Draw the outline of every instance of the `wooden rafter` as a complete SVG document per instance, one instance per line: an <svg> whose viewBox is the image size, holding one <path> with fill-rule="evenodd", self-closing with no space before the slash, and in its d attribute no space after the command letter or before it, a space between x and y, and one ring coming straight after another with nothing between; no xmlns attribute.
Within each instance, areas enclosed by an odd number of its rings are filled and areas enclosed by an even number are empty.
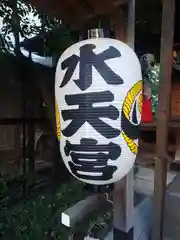
<svg viewBox="0 0 180 240"><path fill-rule="evenodd" d="M92 4L95 10L95 14L99 15L100 14L105 14L112 11L114 8L111 1L107 1L105 4L104 0L86 0L91 4Z"/></svg>
<svg viewBox="0 0 180 240"><path fill-rule="evenodd" d="M112 13L116 11L118 7L128 2L128 0L113 0L109 1L99 0L68 0L64 1L56 0L29 0L29 2L44 11L61 19L66 23L70 24L71 26L76 28L80 28L89 20L97 17L100 15L104 15L108 16L112 15Z"/></svg>

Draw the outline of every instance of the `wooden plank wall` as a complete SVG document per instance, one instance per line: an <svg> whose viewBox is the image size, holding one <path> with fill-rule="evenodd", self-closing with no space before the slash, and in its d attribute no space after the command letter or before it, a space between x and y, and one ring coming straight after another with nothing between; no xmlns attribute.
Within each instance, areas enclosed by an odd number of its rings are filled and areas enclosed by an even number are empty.
<svg viewBox="0 0 180 240"><path fill-rule="evenodd" d="M0 119L18 119L22 118L22 90L21 83L15 79L15 77L13 73L13 71L4 70L4 72L1 68L0 74L1 78L0 99ZM0 125L0 154L2 152L1 151L12 150L13 148L17 148L20 143L20 136L22 132L22 127L20 123L19 125L15 124L17 125ZM36 100L35 116L36 118L40 117L40 104L41 98L35 95L33 91L33 96Z"/></svg>

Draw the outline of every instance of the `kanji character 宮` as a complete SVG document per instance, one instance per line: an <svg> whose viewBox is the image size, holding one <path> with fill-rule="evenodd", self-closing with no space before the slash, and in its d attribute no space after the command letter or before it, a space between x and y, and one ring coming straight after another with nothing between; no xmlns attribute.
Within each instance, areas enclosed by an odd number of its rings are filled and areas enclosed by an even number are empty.
<svg viewBox="0 0 180 240"><path fill-rule="evenodd" d="M68 140L66 143L65 149L65 153L68 157L70 155L72 159L72 163L71 161L68 162L71 170L73 174L79 178L90 180L94 180L98 181L103 180L109 180L111 179L114 172L116 171L117 167L115 166L109 165L107 164L108 160L115 160L119 157L121 153L121 149L119 145L110 142L109 144L105 145L97 145L97 141L93 139L82 139L80 143L81 144L71 144Z"/></svg>

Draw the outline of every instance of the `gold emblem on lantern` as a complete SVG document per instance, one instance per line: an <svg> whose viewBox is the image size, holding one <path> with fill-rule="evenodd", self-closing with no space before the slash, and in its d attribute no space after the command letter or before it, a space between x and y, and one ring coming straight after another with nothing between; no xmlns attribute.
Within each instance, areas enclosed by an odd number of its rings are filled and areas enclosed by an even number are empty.
<svg viewBox="0 0 180 240"><path fill-rule="evenodd" d="M56 121L57 135L58 140L60 141L60 115L58 107L57 101L55 101L55 105L56 117Z"/></svg>
<svg viewBox="0 0 180 240"><path fill-rule="evenodd" d="M123 114L128 122L129 128L129 132L128 133L123 130L122 131L122 135L129 148L132 153L137 154L138 150L138 147L134 139L130 137L131 135L131 127L134 129L139 127L139 122L138 124L133 122L131 119L132 115L133 110L138 111L139 111L140 115L142 111L142 80L140 80L129 90L123 104L122 111ZM127 123L127 122L125 123L126 125Z"/></svg>

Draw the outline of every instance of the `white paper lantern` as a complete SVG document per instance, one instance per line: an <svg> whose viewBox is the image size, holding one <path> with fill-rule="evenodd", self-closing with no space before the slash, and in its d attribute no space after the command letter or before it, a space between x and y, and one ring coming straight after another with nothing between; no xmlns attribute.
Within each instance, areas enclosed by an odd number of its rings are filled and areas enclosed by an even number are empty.
<svg viewBox="0 0 180 240"><path fill-rule="evenodd" d="M133 167L138 149L138 142L139 126L141 118L142 93L141 68L137 57L133 50L127 45L117 40L104 38L98 39L90 39L79 42L68 48L62 55L59 60L56 72L55 90L56 104L57 129L60 148L63 160L70 173L80 180L87 183L101 185L114 183L124 177L130 170Z"/></svg>

